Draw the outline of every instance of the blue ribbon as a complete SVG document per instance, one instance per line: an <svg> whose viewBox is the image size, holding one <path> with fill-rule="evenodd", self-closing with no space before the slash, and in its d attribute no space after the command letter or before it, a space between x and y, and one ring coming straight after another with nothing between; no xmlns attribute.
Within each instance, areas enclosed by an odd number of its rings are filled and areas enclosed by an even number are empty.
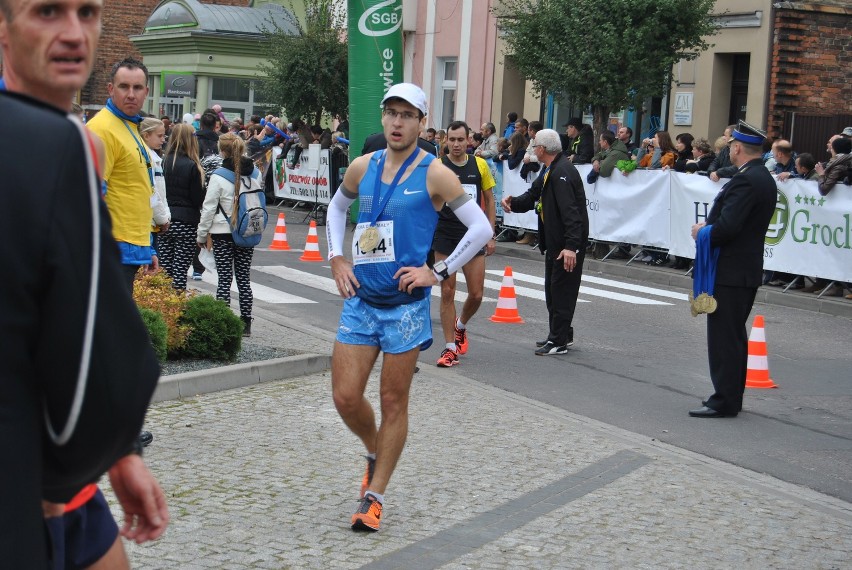
<svg viewBox="0 0 852 570"><path fill-rule="evenodd" d="M379 151L381 155L377 169L376 177L374 187L373 199L371 203L370 226L376 226L378 218L382 213L395 189L399 183L403 175L413 162L419 153L419 147L415 146L414 151L408 156L399 169L393 179L386 194L379 200L381 190L382 180L382 175L386 160L387 154L387 150Z"/></svg>
<svg viewBox="0 0 852 570"><path fill-rule="evenodd" d="M715 281L717 264L720 248L716 247L711 247L710 243L711 231L712 225L706 225L699 230L696 241L696 255L694 269L693 292L693 297L697 298L701 293L705 293L709 296L713 296Z"/></svg>
<svg viewBox="0 0 852 570"><path fill-rule="evenodd" d="M120 118L138 125L142 121L143 117L140 115L131 116L121 111L113 102L111 98L107 98L106 107L115 115Z"/></svg>

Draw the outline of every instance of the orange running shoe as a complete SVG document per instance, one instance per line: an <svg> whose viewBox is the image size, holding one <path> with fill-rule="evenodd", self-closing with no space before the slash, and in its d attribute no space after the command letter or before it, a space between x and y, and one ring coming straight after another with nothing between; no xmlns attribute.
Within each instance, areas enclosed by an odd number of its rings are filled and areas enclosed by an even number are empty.
<svg viewBox="0 0 852 570"><path fill-rule="evenodd" d="M371 483L373 476L375 468L376 460L375 458L366 457L367 461L367 465L364 476L362 482L360 492L360 498L363 499L370 483Z"/></svg>
<svg viewBox="0 0 852 570"><path fill-rule="evenodd" d="M454 332L455 342L457 347L457 351L458 355L466 355L468 348L468 341L466 333L466 329L460 329L454 326Z"/></svg>
<svg viewBox="0 0 852 570"><path fill-rule="evenodd" d="M441 355L437 361L437 367L451 367L454 365L459 364L459 360L456 352L448 348L446 348L442 351Z"/></svg>
<svg viewBox="0 0 852 570"><path fill-rule="evenodd" d="M379 531L379 529L382 512L382 504L375 499L371 494L361 499L358 510L352 517L351 529L355 530Z"/></svg>

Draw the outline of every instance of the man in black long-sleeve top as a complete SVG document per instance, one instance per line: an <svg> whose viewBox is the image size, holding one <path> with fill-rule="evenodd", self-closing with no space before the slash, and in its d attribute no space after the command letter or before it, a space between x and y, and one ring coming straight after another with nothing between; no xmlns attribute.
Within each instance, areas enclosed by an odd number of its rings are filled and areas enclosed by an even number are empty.
<svg viewBox="0 0 852 570"><path fill-rule="evenodd" d="M583 184L577 169L562 153L562 146L558 133L550 128L537 132L534 143L534 151L540 163L545 165L546 169L527 192L517 197L506 197L501 201L506 212L524 212L534 209L536 201L541 200L541 210L539 214L540 239L539 246L545 256L545 298L549 316L549 334L546 340L537 341L536 355L564 354L573 343L574 339L572 323L581 280L585 249L589 233L589 221Z"/></svg>
<svg viewBox="0 0 852 570"><path fill-rule="evenodd" d="M707 218L707 222L693 225L692 234L695 239L704 225L711 225L710 248L720 248L716 269L714 298L717 302L717 309L708 315L707 327L709 366L715 393L700 408L689 412L690 416L709 418L735 416L741 411L746 378L748 354L746 324L753 305L757 289L762 284L764 241L770 220L776 207L777 189L775 182L762 162L762 143L766 135L742 121L733 134L729 149L731 161L739 169L717 196Z"/></svg>

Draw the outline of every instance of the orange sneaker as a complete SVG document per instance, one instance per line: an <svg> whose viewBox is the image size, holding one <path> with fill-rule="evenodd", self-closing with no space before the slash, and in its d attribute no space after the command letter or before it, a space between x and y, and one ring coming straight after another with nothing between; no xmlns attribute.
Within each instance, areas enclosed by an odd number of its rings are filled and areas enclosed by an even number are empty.
<svg viewBox="0 0 852 570"><path fill-rule="evenodd" d="M379 531L379 529L382 512L382 504L375 499L371 494L361 499L358 510L352 517L351 529L355 530Z"/></svg>
<svg viewBox="0 0 852 570"><path fill-rule="evenodd" d="M367 465L364 476L362 482L360 492L360 498L364 498L367 489L372 479L375 469L376 459L368 457L366 457L367 461Z"/></svg>
<svg viewBox="0 0 852 570"><path fill-rule="evenodd" d="M468 341L466 333L466 329L460 329L454 326L454 332L455 342L457 347L457 351L458 355L466 355L468 348Z"/></svg>
<svg viewBox="0 0 852 570"><path fill-rule="evenodd" d="M451 367L460 363L456 352L448 348L446 348L442 351L441 355L437 361L437 367Z"/></svg>

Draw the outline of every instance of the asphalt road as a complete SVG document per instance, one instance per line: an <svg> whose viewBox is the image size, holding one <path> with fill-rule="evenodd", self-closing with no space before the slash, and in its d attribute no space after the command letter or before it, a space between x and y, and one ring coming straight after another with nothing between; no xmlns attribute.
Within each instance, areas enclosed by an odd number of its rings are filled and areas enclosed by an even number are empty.
<svg viewBox="0 0 852 570"><path fill-rule="evenodd" d="M780 388L771 390L747 389L744 411L736 419L690 419L686 412L711 393L706 354L704 317L692 318L686 300L666 296L662 289L685 297L686 291L600 275L587 275L598 282L583 282L590 290L581 293L575 320L575 345L566 356L537 357L533 353L535 340L547 335L547 317L540 285L530 282L544 275L540 260L497 255L488 260L489 281L499 284L504 267L512 265L518 297L518 307L525 324L496 324L487 319L494 311L498 289L486 289L486 301L470 325L470 350L453 372L654 439L801 485L852 502L852 357L848 350L850 319L773 305L756 304L754 313L765 317L771 377ZM330 272L325 263L299 262L300 252L256 251L252 281L305 300L263 306L327 330L335 330L342 301L327 291ZM433 327L437 342L420 357L421 366L434 366L442 345L437 303L433 301ZM298 223L305 214L294 212L287 229L291 247L303 248L307 227ZM652 288L655 292L630 290L633 284ZM325 252L324 228L320 228L320 250ZM599 283L602 277L619 283Z"/></svg>

